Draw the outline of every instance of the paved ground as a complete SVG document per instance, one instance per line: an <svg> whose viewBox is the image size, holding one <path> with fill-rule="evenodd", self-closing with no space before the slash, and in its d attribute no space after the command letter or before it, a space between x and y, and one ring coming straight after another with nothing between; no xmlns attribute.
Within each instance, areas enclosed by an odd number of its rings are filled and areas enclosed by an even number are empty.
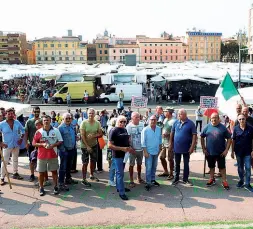
<svg viewBox="0 0 253 229"><path fill-rule="evenodd" d="M245 190L237 190L235 187L237 180L237 176L236 167L234 167L234 161L228 157L227 163L228 179L231 186L231 191L224 191L220 184L220 179L217 179L217 185L211 188L206 188L205 185L207 178L203 178L203 157L202 153L198 152L191 157L190 169L191 167L191 178L194 184L194 187L186 187L181 183L176 187L171 186L169 182L164 179L158 179L161 184L158 188L153 188L150 192L146 192L143 185L137 185L129 194L130 201L124 201L120 200L115 188L107 186L108 176L108 165L104 160L104 172L99 174L100 182L96 183L92 182L92 188L85 188L80 184L71 187L71 191L55 196L52 193L52 186L47 188L47 195L43 197L38 196L38 191L34 184L27 181L29 177L28 162L26 157L20 158L21 166L20 173L25 176L24 181L20 181L12 180L13 184L13 190L9 190L8 186L1 187L3 193L0 197L0 215L1 229L10 228L36 228L49 226L112 225L145 224L151 224L175 222L185 222L189 221L198 222L230 220L253 220L252 201L253 195ZM74 174L74 178L81 180L81 173ZM80 171L80 155L78 161L78 168ZM128 173L125 173L125 180L128 181ZM160 163L158 167L158 172L162 171ZM9 169L11 172L11 165Z"/></svg>

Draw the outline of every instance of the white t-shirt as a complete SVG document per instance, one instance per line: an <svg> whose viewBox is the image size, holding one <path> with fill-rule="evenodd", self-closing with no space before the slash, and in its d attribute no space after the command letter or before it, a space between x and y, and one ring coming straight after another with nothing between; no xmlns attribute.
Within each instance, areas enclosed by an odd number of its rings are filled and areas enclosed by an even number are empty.
<svg viewBox="0 0 253 229"><path fill-rule="evenodd" d="M178 93L178 97L181 98L182 98L182 92L180 90Z"/></svg>
<svg viewBox="0 0 253 229"><path fill-rule="evenodd" d="M203 112L200 108L200 110L198 109L195 111L196 121L203 121Z"/></svg>
<svg viewBox="0 0 253 229"><path fill-rule="evenodd" d="M144 128L144 126L143 122L140 122L139 125L134 125L133 123L129 123L126 127L126 129L128 133L128 135L130 135L131 146L136 150L138 151L142 150L141 143L141 133Z"/></svg>
<svg viewBox="0 0 253 229"><path fill-rule="evenodd" d="M89 96L88 92L84 92L84 97L88 97Z"/></svg>

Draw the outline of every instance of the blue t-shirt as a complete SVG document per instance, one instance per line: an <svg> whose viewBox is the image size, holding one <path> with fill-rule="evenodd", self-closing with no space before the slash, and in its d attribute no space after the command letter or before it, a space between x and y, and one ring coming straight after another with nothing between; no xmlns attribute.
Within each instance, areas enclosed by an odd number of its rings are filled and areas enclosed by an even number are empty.
<svg viewBox="0 0 253 229"><path fill-rule="evenodd" d="M232 137L234 141L234 150L236 155L240 157L243 156L247 156L251 155L252 149L253 130L253 127L250 125L246 124L246 127L243 131L238 124L236 127L235 125Z"/></svg>
<svg viewBox="0 0 253 229"><path fill-rule="evenodd" d="M172 128L171 132L175 133L174 134L174 152L177 153L189 153L189 150L191 146L192 140L193 135L196 135L197 133L195 125L191 120L187 118L183 124L180 120L176 120Z"/></svg>
<svg viewBox="0 0 253 229"><path fill-rule="evenodd" d="M231 138L231 134L229 133L227 129L224 125L220 123L216 126L213 126L210 122L203 130L201 134L201 137L206 138L207 146L206 144L208 154L211 155L221 155L224 151L226 148L226 139L230 139Z"/></svg>

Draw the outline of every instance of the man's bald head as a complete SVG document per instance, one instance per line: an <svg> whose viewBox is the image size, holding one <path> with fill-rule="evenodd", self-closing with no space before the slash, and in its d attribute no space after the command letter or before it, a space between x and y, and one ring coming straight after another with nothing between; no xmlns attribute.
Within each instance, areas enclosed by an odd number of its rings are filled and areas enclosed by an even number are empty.
<svg viewBox="0 0 253 229"><path fill-rule="evenodd" d="M247 107L243 107L242 110L242 114L247 118L248 118L249 110L249 108Z"/></svg>
<svg viewBox="0 0 253 229"><path fill-rule="evenodd" d="M181 121L185 121L187 118L187 114L186 110L182 108L183 109L179 109L178 114L178 116Z"/></svg>
<svg viewBox="0 0 253 229"><path fill-rule="evenodd" d="M241 104L237 104L236 106L236 110L237 114L238 115L242 113L242 105Z"/></svg>

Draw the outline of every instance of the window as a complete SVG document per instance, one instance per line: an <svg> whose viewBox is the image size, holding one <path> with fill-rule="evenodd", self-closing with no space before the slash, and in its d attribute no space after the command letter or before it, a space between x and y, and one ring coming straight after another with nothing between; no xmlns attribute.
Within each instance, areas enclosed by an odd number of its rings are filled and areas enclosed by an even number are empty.
<svg viewBox="0 0 253 229"><path fill-rule="evenodd" d="M176 56L176 60L178 60L178 56Z"/></svg>
<svg viewBox="0 0 253 229"><path fill-rule="evenodd" d="M157 56L155 56L155 60L157 60Z"/></svg>
<svg viewBox="0 0 253 229"><path fill-rule="evenodd" d="M64 94L68 92L68 87L63 87L59 92L59 94Z"/></svg>
<svg viewBox="0 0 253 229"><path fill-rule="evenodd" d="M101 48L102 48L102 44L98 44L98 47Z"/></svg>
<svg viewBox="0 0 253 229"><path fill-rule="evenodd" d="M120 53L122 53L122 50L120 48Z"/></svg>
<svg viewBox="0 0 253 229"><path fill-rule="evenodd" d="M75 55L75 52L73 50L72 54Z"/></svg>
<svg viewBox="0 0 253 229"><path fill-rule="evenodd" d="M51 57L51 60L54 61L55 61L55 57Z"/></svg>
<svg viewBox="0 0 253 229"><path fill-rule="evenodd" d="M168 56L166 56L166 62L168 60Z"/></svg>
<svg viewBox="0 0 253 229"><path fill-rule="evenodd" d="M150 60L152 60L152 56L150 56Z"/></svg>
<svg viewBox="0 0 253 229"><path fill-rule="evenodd" d="M171 50L171 53L173 53L173 50Z"/></svg>
<svg viewBox="0 0 253 229"><path fill-rule="evenodd" d="M162 46L162 44L159 45Z"/></svg>
<svg viewBox="0 0 253 229"><path fill-rule="evenodd" d="M123 53L125 53L125 49L123 49Z"/></svg>
<svg viewBox="0 0 253 229"><path fill-rule="evenodd" d="M58 48L61 48L61 44L58 44Z"/></svg>
<svg viewBox="0 0 253 229"><path fill-rule="evenodd" d="M54 44L51 44L50 47L53 48L54 48Z"/></svg>
<svg viewBox="0 0 253 229"><path fill-rule="evenodd" d="M45 55L47 55L47 51L45 51Z"/></svg>
<svg viewBox="0 0 253 229"><path fill-rule="evenodd" d="M171 60L173 60L173 56L171 56Z"/></svg>
<svg viewBox="0 0 253 229"><path fill-rule="evenodd" d="M59 51L59 55L61 55L61 51Z"/></svg>
<svg viewBox="0 0 253 229"><path fill-rule="evenodd" d="M41 61L41 57L38 57L37 60L40 61Z"/></svg>
<svg viewBox="0 0 253 229"><path fill-rule="evenodd" d="M194 51L190 50L190 54L191 53Z"/></svg>
<svg viewBox="0 0 253 229"><path fill-rule="evenodd" d="M144 52L147 53L147 52L146 48Z"/></svg>
<svg viewBox="0 0 253 229"><path fill-rule="evenodd" d="M106 50L104 50L104 54L108 54L108 51Z"/></svg>
<svg viewBox="0 0 253 229"><path fill-rule="evenodd" d="M38 51L38 55L40 55L40 51Z"/></svg>
<svg viewBox="0 0 253 229"><path fill-rule="evenodd" d="M196 50L196 55L198 52L198 50Z"/></svg>
<svg viewBox="0 0 253 229"><path fill-rule="evenodd" d="M154 45L157 46L157 44Z"/></svg>
<svg viewBox="0 0 253 229"><path fill-rule="evenodd" d="M83 61L84 59L84 57L80 57L80 60Z"/></svg>
<svg viewBox="0 0 253 229"><path fill-rule="evenodd" d="M145 55L145 60L147 60L147 57Z"/></svg>
<svg viewBox="0 0 253 229"><path fill-rule="evenodd" d="M65 57L65 60L68 61L69 61L69 57Z"/></svg>
<svg viewBox="0 0 253 229"><path fill-rule="evenodd" d="M178 50L176 48L176 53L178 53Z"/></svg>
<svg viewBox="0 0 253 229"><path fill-rule="evenodd" d="M168 50L164 51L167 53L168 53Z"/></svg>
<svg viewBox="0 0 253 229"><path fill-rule="evenodd" d="M219 53L218 49L216 49L216 54Z"/></svg>
<svg viewBox="0 0 253 229"><path fill-rule="evenodd" d="M108 56L107 57L106 55L105 60L108 61Z"/></svg>
<svg viewBox="0 0 253 229"><path fill-rule="evenodd" d="M44 48L47 48L48 47L47 44L44 44Z"/></svg>
<svg viewBox="0 0 253 229"><path fill-rule="evenodd" d="M59 60L62 61L62 57L59 57Z"/></svg>
<svg viewBox="0 0 253 229"><path fill-rule="evenodd" d="M75 61L75 57L73 57L73 61Z"/></svg>
<svg viewBox="0 0 253 229"><path fill-rule="evenodd" d="M38 44L38 48L40 48L40 44Z"/></svg>
<svg viewBox="0 0 253 229"><path fill-rule="evenodd" d="M74 44L72 44L73 49L74 48Z"/></svg>
<svg viewBox="0 0 253 229"><path fill-rule="evenodd" d="M126 49L126 53L128 53L128 49Z"/></svg>
<svg viewBox="0 0 253 229"><path fill-rule="evenodd" d="M54 51L52 51L52 55L54 55Z"/></svg>
<svg viewBox="0 0 253 229"><path fill-rule="evenodd" d="M211 47L213 47L213 43L211 43Z"/></svg>
<svg viewBox="0 0 253 229"><path fill-rule="evenodd" d="M100 61L102 61L102 57L100 57Z"/></svg>
<svg viewBox="0 0 253 229"><path fill-rule="evenodd" d="M155 49L155 53L157 53L157 49Z"/></svg>
<svg viewBox="0 0 253 229"><path fill-rule="evenodd" d="M162 54L162 48L160 51L160 54Z"/></svg>
<svg viewBox="0 0 253 229"><path fill-rule="evenodd" d="M152 50L150 50L150 53L152 53Z"/></svg>
<svg viewBox="0 0 253 229"><path fill-rule="evenodd" d="M48 57L45 57L45 61L48 61Z"/></svg>
<svg viewBox="0 0 253 229"><path fill-rule="evenodd" d="M184 53L186 53L186 49L185 48Z"/></svg>
<svg viewBox="0 0 253 229"><path fill-rule="evenodd" d="M146 46L147 46L147 44L143 45Z"/></svg>
<svg viewBox="0 0 253 229"><path fill-rule="evenodd" d="M116 60L116 56L114 56L114 60Z"/></svg>
<svg viewBox="0 0 253 229"><path fill-rule="evenodd" d="M152 44L149 45L152 46Z"/></svg>
<svg viewBox="0 0 253 229"><path fill-rule="evenodd" d="M102 55L102 50L101 51L100 49L99 54Z"/></svg>
<svg viewBox="0 0 253 229"><path fill-rule="evenodd" d="M66 55L68 55L68 51L66 51Z"/></svg>
<svg viewBox="0 0 253 229"><path fill-rule="evenodd" d="M83 55L83 52L81 50L80 54Z"/></svg>
<svg viewBox="0 0 253 229"><path fill-rule="evenodd" d="M113 53L116 53L116 50L114 48Z"/></svg>
<svg viewBox="0 0 253 229"><path fill-rule="evenodd" d="M132 49L132 53L135 53L134 50L135 49Z"/></svg>
<svg viewBox="0 0 253 229"><path fill-rule="evenodd" d="M186 56L184 56L184 60L186 60Z"/></svg>
<svg viewBox="0 0 253 229"><path fill-rule="evenodd" d="M198 47L198 44L196 42L196 47Z"/></svg>
<svg viewBox="0 0 253 229"><path fill-rule="evenodd" d="M65 44L65 47L68 48L68 44Z"/></svg>

